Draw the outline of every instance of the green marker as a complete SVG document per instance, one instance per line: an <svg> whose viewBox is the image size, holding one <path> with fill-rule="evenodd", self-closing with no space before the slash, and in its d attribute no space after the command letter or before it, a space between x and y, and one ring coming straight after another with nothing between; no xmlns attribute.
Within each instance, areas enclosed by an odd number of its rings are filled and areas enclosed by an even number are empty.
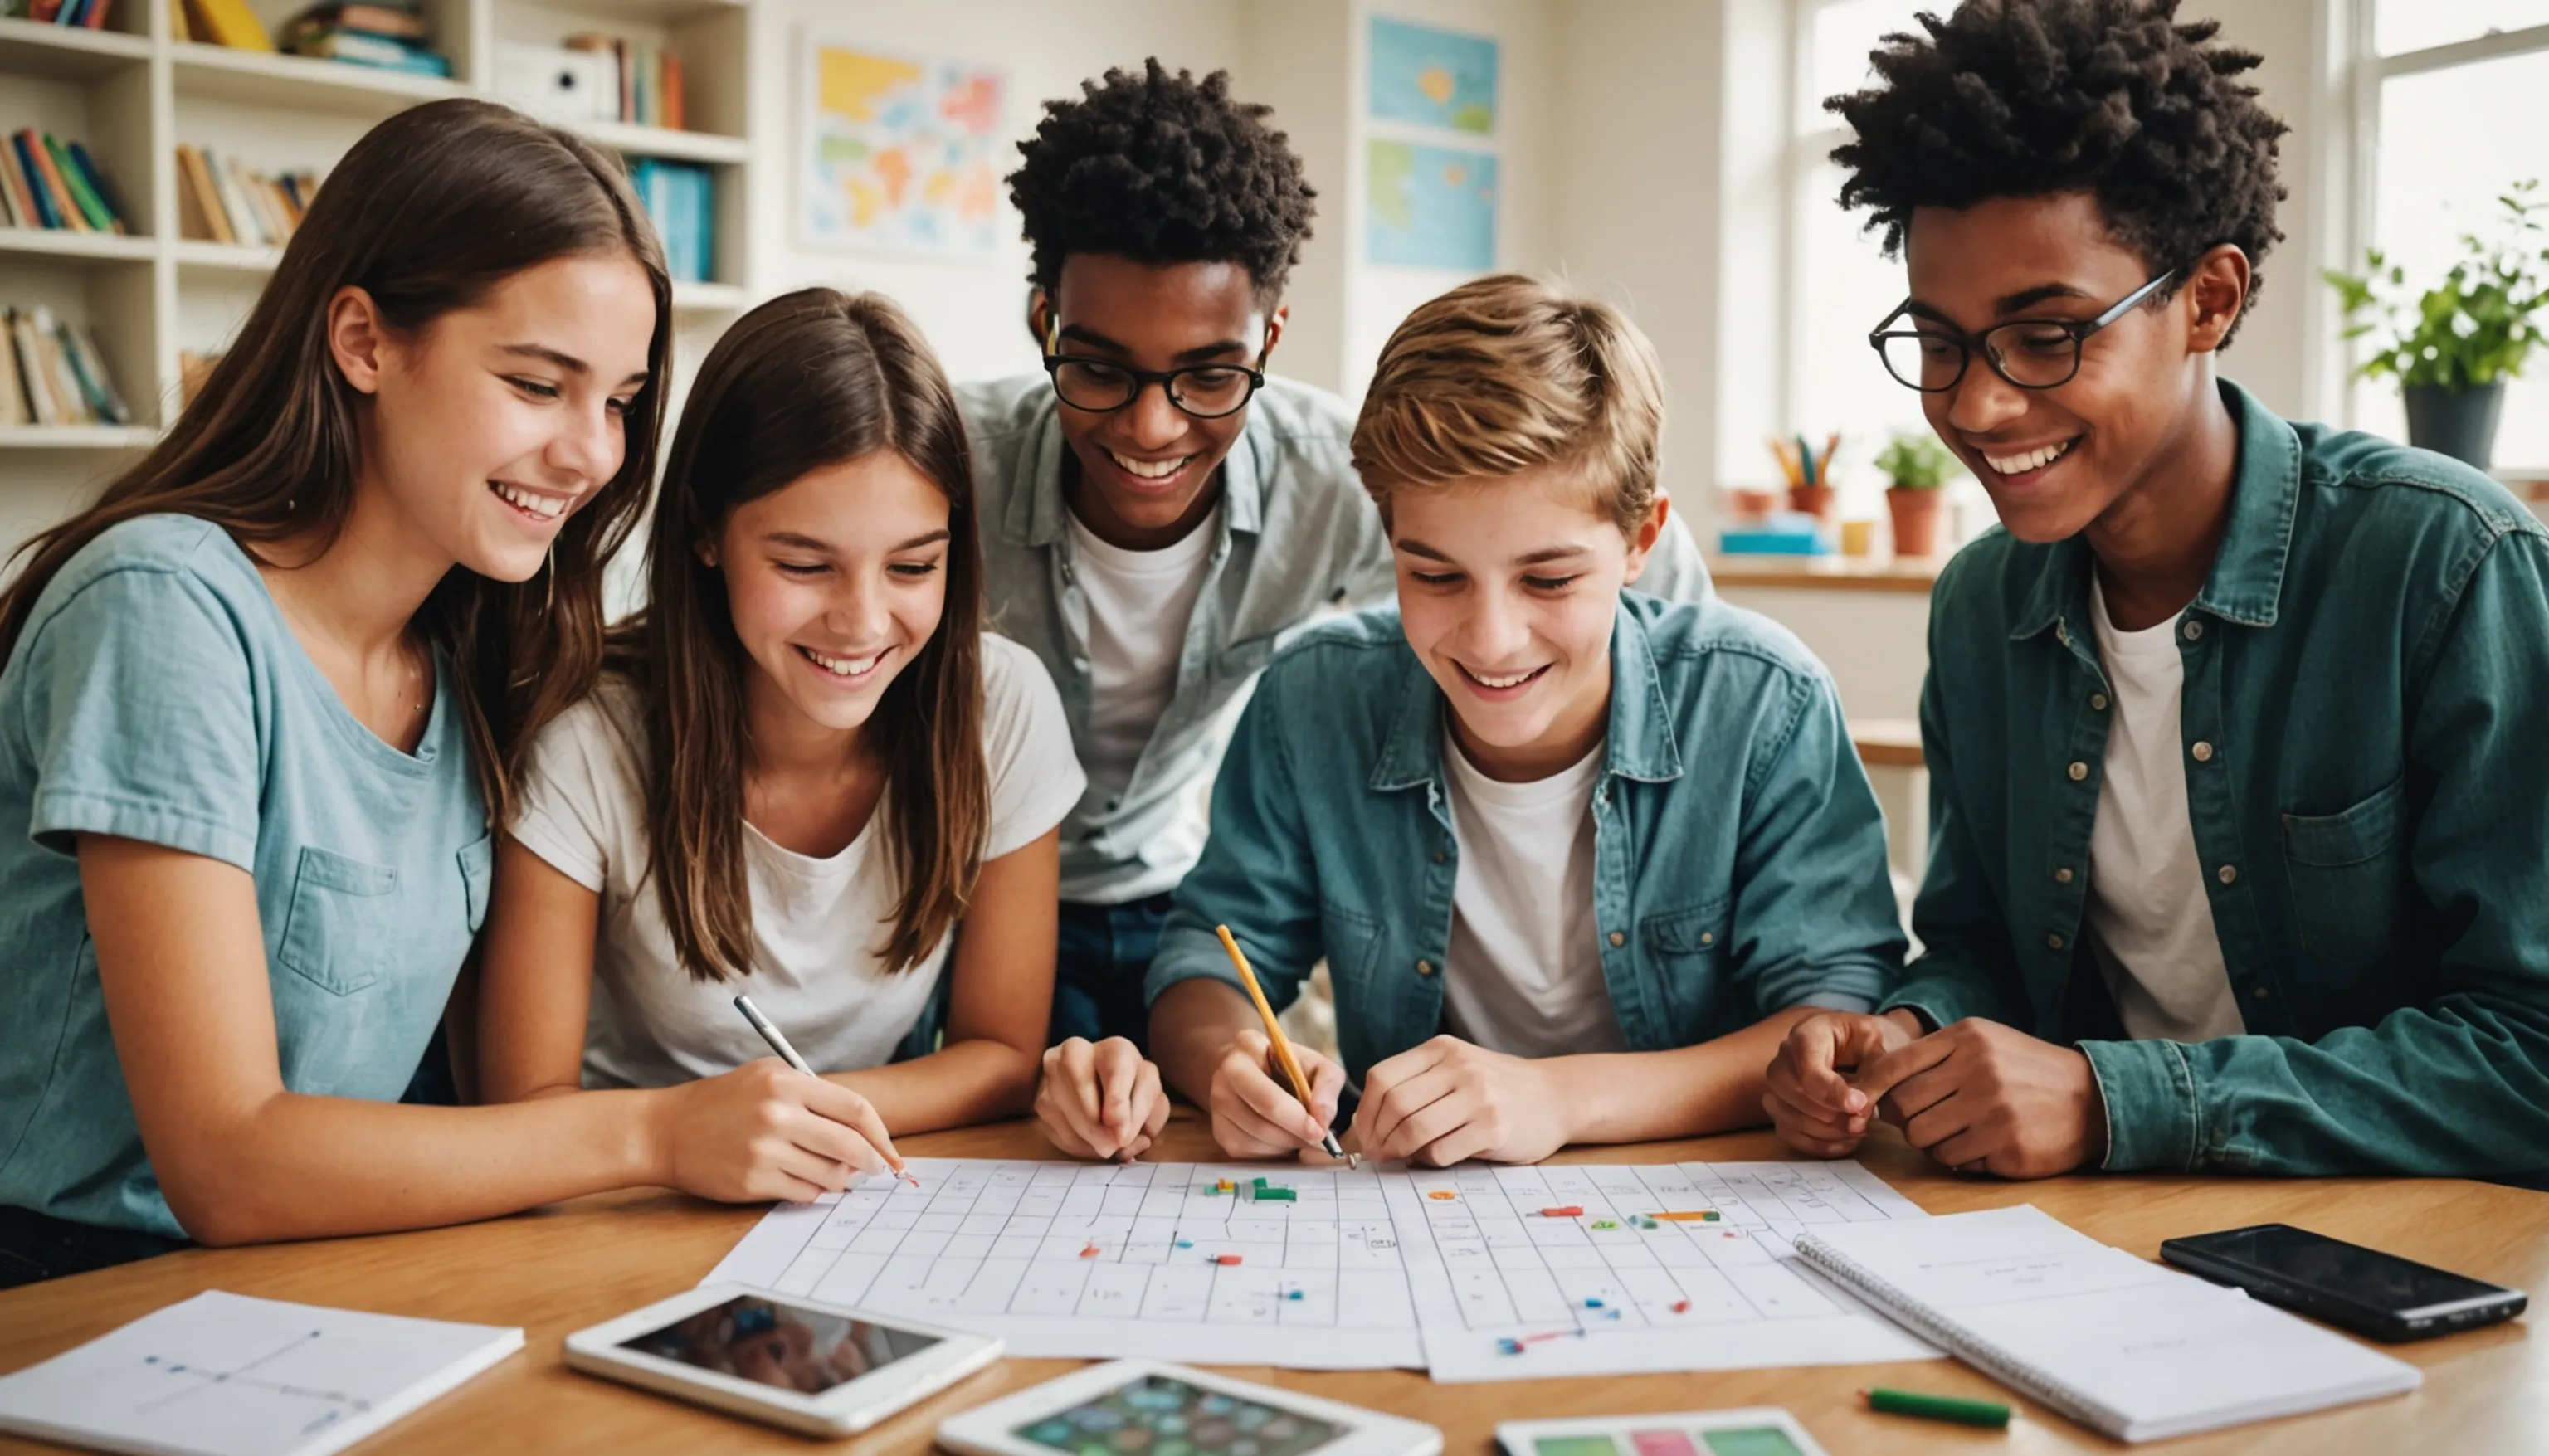
<svg viewBox="0 0 2549 1456"><path fill-rule="evenodd" d="M2012 1413L2009 1407L1993 1402L1923 1394L1878 1388L1861 1392L1870 1410L1882 1412L1911 1415L1994 1429L2006 1428Z"/></svg>

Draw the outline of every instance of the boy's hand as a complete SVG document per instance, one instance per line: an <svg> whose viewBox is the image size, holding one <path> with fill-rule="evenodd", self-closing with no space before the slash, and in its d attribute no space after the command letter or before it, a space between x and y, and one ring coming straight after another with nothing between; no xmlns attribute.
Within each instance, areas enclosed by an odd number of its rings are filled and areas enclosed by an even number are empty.
<svg viewBox="0 0 2549 1456"><path fill-rule="evenodd" d="M1099 1159L1136 1157L1151 1146L1169 1117L1170 1108L1157 1065L1143 1058L1129 1040L1114 1036L1094 1045L1075 1036L1045 1051L1035 1110L1044 1133L1057 1147L1074 1156Z"/></svg>
<svg viewBox="0 0 2549 1456"><path fill-rule="evenodd" d="M2104 1157L2107 1139L2106 1110L2089 1058L2075 1048L2053 1045L1998 1023L1968 1018L1862 1065L1857 1091L1877 1100L1886 1119L1902 1128L1908 1140L1951 1168L2022 1179L2055 1175Z"/></svg>
<svg viewBox="0 0 2549 1456"><path fill-rule="evenodd" d="M1293 1054L1311 1085L1312 1106L1305 1110L1280 1065L1274 1060L1271 1041L1261 1031L1241 1031L1214 1069L1207 1100L1214 1138L1233 1157L1289 1156L1305 1147L1318 1148L1333 1119L1346 1078L1340 1064L1295 1042Z"/></svg>
<svg viewBox="0 0 2549 1456"><path fill-rule="evenodd" d="M1364 1156L1378 1159L1409 1158L1442 1167L1471 1157L1503 1162L1535 1162L1563 1146L1570 1137L1562 1105L1545 1067L1531 1059L1489 1051L1449 1035L1440 1035L1414 1048L1375 1064L1368 1074L1354 1127Z"/></svg>
<svg viewBox="0 0 2549 1456"><path fill-rule="evenodd" d="M1876 1114L1876 1094L1862 1090L1847 1073L1870 1066L1886 1054L1920 1040L1919 1023L1908 1010L1879 1015L1825 1011L1796 1022L1765 1072L1763 1106L1782 1139L1798 1150L1821 1157L1843 1157L1854 1151Z"/></svg>

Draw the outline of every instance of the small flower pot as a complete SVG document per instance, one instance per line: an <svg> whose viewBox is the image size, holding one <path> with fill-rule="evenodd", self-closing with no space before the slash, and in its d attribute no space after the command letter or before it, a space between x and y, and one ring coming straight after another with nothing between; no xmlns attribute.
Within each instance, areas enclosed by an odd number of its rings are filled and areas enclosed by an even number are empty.
<svg viewBox="0 0 2549 1456"><path fill-rule="evenodd" d="M1900 557L1931 557L1937 554L1939 521L1945 501L1944 489L1911 489L1897 487L1886 491L1886 500L1892 520L1894 553Z"/></svg>
<svg viewBox="0 0 2549 1456"><path fill-rule="evenodd" d="M2491 468L2493 445L2501 415L2505 386L2502 381L2457 392L2438 386L2409 386L2403 389L2410 444L2458 459L2483 472Z"/></svg>
<svg viewBox="0 0 2549 1456"><path fill-rule="evenodd" d="M1828 486L1791 486L1788 491L1790 509L1822 519L1830 514L1836 493L1834 489Z"/></svg>
<svg viewBox="0 0 2549 1456"><path fill-rule="evenodd" d="M1734 513L1740 518L1754 518L1768 515L1777 507L1778 494L1770 490L1746 488L1735 488L1731 492Z"/></svg>

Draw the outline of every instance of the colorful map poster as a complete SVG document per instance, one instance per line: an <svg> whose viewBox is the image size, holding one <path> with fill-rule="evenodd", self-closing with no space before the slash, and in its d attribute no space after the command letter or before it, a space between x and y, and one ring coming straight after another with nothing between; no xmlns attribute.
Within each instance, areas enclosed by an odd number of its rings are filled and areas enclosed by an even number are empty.
<svg viewBox="0 0 2549 1456"><path fill-rule="evenodd" d="M1376 16L1370 22L1369 115L1374 119L1480 135L1489 135L1495 130L1498 99L1498 44L1494 41Z"/></svg>
<svg viewBox="0 0 2549 1456"><path fill-rule="evenodd" d="M1495 200L1498 160L1492 153L1374 137L1368 145L1369 205L1368 255L1370 262L1476 273L1495 266Z"/></svg>
<svg viewBox="0 0 2549 1456"><path fill-rule="evenodd" d="M990 260L999 244L999 178L1005 73L995 67L958 59L897 56L808 36L805 50L799 188L801 241L810 246L879 250L960 261Z"/></svg>

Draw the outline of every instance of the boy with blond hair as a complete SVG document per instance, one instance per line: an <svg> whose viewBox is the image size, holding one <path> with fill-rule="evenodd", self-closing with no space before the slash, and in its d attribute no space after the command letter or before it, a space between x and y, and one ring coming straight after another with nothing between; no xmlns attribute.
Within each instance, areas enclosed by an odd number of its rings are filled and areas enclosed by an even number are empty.
<svg viewBox="0 0 2549 1456"><path fill-rule="evenodd" d="M1762 1067L1790 1025L1815 1008L1867 1010L1892 988L1905 950L1887 880L1882 823L1826 670L1784 629L1721 601L1673 604L1632 592L1669 510L1656 489L1662 391L1650 344L1617 311L1506 274L1465 284L1417 310L1385 346L1353 437L1353 460L1389 532L1399 605L1320 625L1274 659L1239 724L1215 787L1205 856L1178 890L1148 981L1152 1046L1167 1083L1209 1110L1216 1140L1233 1156L1280 1155L1319 1144L1350 1078L1363 1088L1353 1130L1368 1156L1534 1161L1572 1141L1626 1141L1696 1135L1758 1121ZM1332 968L1343 1063L1301 1050L1315 1105L1295 1100L1214 932L1227 923L1276 1006L1292 1001L1316 960ZM1161 1093L1146 1076L1119 1112L1139 1126Z"/></svg>

